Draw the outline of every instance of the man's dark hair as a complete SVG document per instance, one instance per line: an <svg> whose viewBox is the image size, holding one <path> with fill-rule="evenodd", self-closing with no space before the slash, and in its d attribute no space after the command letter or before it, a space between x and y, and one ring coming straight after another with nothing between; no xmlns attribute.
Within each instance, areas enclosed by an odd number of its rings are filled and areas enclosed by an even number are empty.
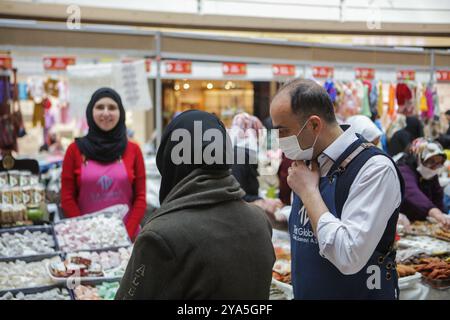
<svg viewBox="0 0 450 320"><path fill-rule="evenodd" d="M295 79L286 83L278 90L277 95L283 92L288 92L291 98L291 107L294 114L305 117L308 117L312 115L316 115L323 119L328 123L336 123L336 119L332 102L326 90L314 81L306 79Z"/></svg>
<svg viewBox="0 0 450 320"><path fill-rule="evenodd" d="M447 110L445 113L445 115L450 116L450 110Z"/></svg>

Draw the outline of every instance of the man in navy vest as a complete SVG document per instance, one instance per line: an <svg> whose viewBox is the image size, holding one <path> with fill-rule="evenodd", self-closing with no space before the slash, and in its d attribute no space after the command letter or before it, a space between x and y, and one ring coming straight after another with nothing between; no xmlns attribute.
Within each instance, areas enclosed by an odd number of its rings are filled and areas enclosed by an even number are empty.
<svg viewBox="0 0 450 320"><path fill-rule="evenodd" d="M355 133L350 127L338 126L332 103L325 89L312 80L295 80L283 86L274 97L270 107L274 128L279 130L279 145L287 157L295 161L289 169L288 183L294 193L292 208L289 218L284 218L284 226L289 229L291 241L292 269L292 282L295 299L398 299L398 281L395 262L395 251L393 247L398 216L398 208L402 200L403 181L394 162L387 155ZM283 218L271 216L275 226L283 225Z"/></svg>

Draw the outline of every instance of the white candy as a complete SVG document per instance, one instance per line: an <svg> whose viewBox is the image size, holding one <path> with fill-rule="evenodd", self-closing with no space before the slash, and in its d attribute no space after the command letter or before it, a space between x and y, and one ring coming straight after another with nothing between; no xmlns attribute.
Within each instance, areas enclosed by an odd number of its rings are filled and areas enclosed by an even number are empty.
<svg viewBox="0 0 450 320"><path fill-rule="evenodd" d="M68 252L95 249L128 245L130 244L126 230L121 219L116 215L108 216L101 214L87 219L72 219L66 220L56 225L55 228L59 245L62 250Z"/></svg>
<svg viewBox="0 0 450 320"><path fill-rule="evenodd" d="M0 291L24 288L31 288L41 286L52 285L53 283L47 272L46 264L48 263L61 261L59 257L55 257L53 258L40 261L27 263L20 260L13 262L0 262Z"/></svg>
<svg viewBox="0 0 450 320"><path fill-rule="evenodd" d="M52 235L39 231L31 232L27 230L23 233L6 233L0 234L0 257L15 257L42 254L55 253L55 243Z"/></svg>
<svg viewBox="0 0 450 320"><path fill-rule="evenodd" d="M21 292L17 293L15 296L9 292L4 295L0 297L0 300L71 300L68 290L66 289L55 288L50 290L33 294L25 294Z"/></svg>

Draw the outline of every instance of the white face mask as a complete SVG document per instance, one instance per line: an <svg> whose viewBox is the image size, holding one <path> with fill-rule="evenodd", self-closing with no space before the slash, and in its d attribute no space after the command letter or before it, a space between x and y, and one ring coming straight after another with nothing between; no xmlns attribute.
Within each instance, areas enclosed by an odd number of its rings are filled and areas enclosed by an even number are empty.
<svg viewBox="0 0 450 320"><path fill-rule="evenodd" d="M319 136L317 135L312 146L304 150L300 146L297 138L305 127L309 120L307 120L297 135L293 135L283 138L279 138L279 145L281 149L287 158L293 160L312 160L313 155L314 147Z"/></svg>
<svg viewBox="0 0 450 320"><path fill-rule="evenodd" d="M419 172L423 179L428 180L432 178L440 173L441 169L436 169L434 170L427 167L420 163L417 168L418 173Z"/></svg>

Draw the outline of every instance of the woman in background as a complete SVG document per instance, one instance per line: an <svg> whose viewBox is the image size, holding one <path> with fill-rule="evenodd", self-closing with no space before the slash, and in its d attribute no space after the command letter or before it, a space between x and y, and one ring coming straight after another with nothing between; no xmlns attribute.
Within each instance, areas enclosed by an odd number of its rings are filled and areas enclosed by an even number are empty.
<svg viewBox="0 0 450 320"><path fill-rule="evenodd" d="M444 208L443 199L443 190L439 183L438 175L444 164L447 158L442 148L438 143L429 141L423 138L420 138L413 141L408 154L398 161L398 167L402 175L405 182L405 193L404 198L399 211L407 216L409 220L413 221L418 220L426 220L427 217L432 217L440 223L446 228L450 228L450 217L443 213Z"/></svg>
<svg viewBox="0 0 450 320"><path fill-rule="evenodd" d="M69 146L63 162L61 200L62 208L66 217L75 217L96 212L111 206L125 203L128 207L128 212L122 217L129 235L133 240L139 231L139 227L146 210L146 183L143 156L139 146L127 139L127 129L125 123L125 111L119 94L111 88L101 88L94 92L86 110L86 116L89 127L88 134L84 137L78 138Z"/></svg>

